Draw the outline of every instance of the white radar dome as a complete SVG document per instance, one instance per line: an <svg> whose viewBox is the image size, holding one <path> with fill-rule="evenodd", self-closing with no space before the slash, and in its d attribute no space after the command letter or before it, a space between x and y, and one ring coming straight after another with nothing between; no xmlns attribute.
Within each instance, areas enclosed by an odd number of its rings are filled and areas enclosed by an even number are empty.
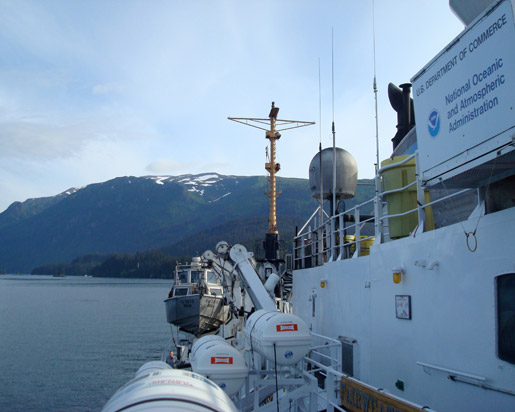
<svg viewBox="0 0 515 412"><path fill-rule="evenodd" d="M320 199L322 192L322 198L327 199L331 199L333 195L333 148L326 148L315 155L310 164L309 169L309 182L313 198ZM353 198L356 190L358 175L358 171L357 164L353 156L346 150L339 148L335 148L336 168L336 180L335 191L337 200Z"/></svg>

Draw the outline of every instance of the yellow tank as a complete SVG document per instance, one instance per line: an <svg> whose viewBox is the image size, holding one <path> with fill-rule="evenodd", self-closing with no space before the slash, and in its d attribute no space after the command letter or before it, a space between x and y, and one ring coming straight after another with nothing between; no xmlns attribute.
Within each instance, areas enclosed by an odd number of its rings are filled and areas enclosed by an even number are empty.
<svg viewBox="0 0 515 412"><path fill-rule="evenodd" d="M365 256L370 254L370 247L372 246L375 241L375 237L368 238L368 236L360 236L361 251L360 256Z"/></svg>
<svg viewBox="0 0 515 412"><path fill-rule="evenodd" d="M401 188L415 181L416 175L416 168L415 157L404 164L394 167L382 173L383 191L388 191ZM417 191L416 184L401 192L388 194L386 196L388 214L392 215L406 212L413 209L417 208ZM418 223L418 211L403 216L390 218L388 221L390 238L395 239L407 236L414 230ZM432 211L430 207L426 209L426 230L432 230L434 226ZM406 154L401 156L397 156L392 159L386 159L381 164L381 168L401 161L408 157ZM424 195L424 202L429 203L429 193L426 191Z"/></svg>
<svg viewBox="0 0 515 412"><path fill-rule="evenodd" d="M344 239L345 243L355 242L356 238L355 239L355 235L345 235ZM349 244L351 245L346 246L350 252L350 256L352 256L354 253L356 248L356 244L355 243Z"/></svg>

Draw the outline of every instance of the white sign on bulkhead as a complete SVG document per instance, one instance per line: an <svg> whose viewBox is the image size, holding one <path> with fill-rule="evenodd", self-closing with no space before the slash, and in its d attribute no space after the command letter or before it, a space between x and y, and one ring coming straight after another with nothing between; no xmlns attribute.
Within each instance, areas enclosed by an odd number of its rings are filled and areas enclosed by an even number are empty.
<svg viewBox="0 0 515 412"><path fill-rule="evenodd" d="M511 2L505 1L498 5L492 13L488 14L466 30L452 42L449 48L441 53L412 79L418 144L421 154L419 161L426 178L431 177L431 169L514 126L515 86L515 53L513 53L515 41L515 31Z"/></svg>

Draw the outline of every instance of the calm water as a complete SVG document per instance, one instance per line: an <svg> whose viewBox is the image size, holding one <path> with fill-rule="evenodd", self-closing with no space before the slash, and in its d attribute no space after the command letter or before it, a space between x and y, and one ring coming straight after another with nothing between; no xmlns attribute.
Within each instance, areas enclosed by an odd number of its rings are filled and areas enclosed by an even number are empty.
<svg viewBox="0 0 515 412"><path fill-rule="evenodd" d="M59 278L40 276L15 276L1 275L0 280L0 411L99 411L116 390L131 379L141 365L147 361L160 359L163 350L171 335L166 319L163 300L167 297L171 281L161 280L104 279L71 277Z"/></svg>

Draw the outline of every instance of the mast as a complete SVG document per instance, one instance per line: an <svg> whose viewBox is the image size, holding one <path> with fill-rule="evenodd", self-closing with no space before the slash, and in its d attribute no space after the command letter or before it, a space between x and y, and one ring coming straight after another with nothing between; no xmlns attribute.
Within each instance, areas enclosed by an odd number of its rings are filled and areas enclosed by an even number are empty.
<svg viewBox="0 0 515 412"><path fill-rule="evenodd" d="M277 224L276 209L277 197L283 192L281 191L277 192L276 187L276 174L280 169L280 164L275 162L276 156L276 142L281 137L280 133L276 131L277 113L278 115L279 108L275 107L275 102L272 102L272 106L269 114L270 124L270 130L266 132L266 138L270 140L270 161L265 163L265 170L267 170L269 174L270 191L264 193L270 198L269 215L269 223L268 234L273 234L278 235Z"/></svg>
<svg viewBox="0 0 515 412"><path fill-rule="evenodd" d="M265 169L269 174L269 191L264 192L270 200L269 208L268 229L265 242L265 260L274 261L278 261L279 233L277 227L277 217L276 213L277 203L277 198L282 192L277 190L277 180L276 175L280 168L280 164L276 162L276 142L281 137L280 130L287 130L312 125L316 123L314 122L291 120L277 119L279 108L275 106L275 102L272 102L271 108L268 119L258 118L241 118L229 117L227 119L240 123L263 130L265 130L265 136L270 142L270 150L267 149L267 157L265 165ZM267 128L260 125L267 125Z"/></svg>

